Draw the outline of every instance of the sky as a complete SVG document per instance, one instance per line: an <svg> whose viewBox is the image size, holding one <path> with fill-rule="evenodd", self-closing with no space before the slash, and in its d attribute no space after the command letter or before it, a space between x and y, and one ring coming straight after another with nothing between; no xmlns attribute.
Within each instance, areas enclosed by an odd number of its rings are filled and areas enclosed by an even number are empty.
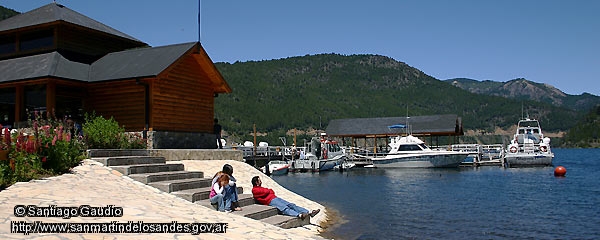
<svg viewBox="0 0 600 240"><path fill-rule="evenodd" d="M200 41L213 62L259 61L325 53L350 54L376 54L390 57L416 68L437 79L466 78L504 82L518 78L551 85L568 94L577 95L585 92L600 96L600 0L502 0L492 1L470 0L309 0L296 1L276 0L95 0L56 0L60 4L154 46ZM0 5L22 13L53 2L52 0L0 0Z"/></svg>

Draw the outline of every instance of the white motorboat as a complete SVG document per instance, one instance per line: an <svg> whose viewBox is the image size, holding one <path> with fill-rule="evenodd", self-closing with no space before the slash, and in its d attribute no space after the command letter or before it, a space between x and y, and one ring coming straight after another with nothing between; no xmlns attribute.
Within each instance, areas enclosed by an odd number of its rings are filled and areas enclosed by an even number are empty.
<svg viewBox="0 0 600 240"><path fill-rule="evenodd" d="M551 150L550 145L550 138L544 137L538 120L526 118L518 121L517 129L513 139L506 149L505 159L508 167L531 166L551 166L554 155Z"/></svg>
<svg viewBox="0 0 600 240"><path fill-rule="evenodd" d="M288 173L290 165L291 164L285 161L269 161L266 166L262 167L261 170L264 173L268 175L268 174L275 175L284 175Z"/></svg>
<svg viewBox="0 0 600 240"><path fill-rule="evenodd" d="M387 155L383 157L376 157L372 158L373 165L378 168L431 168L454 167L458 167L470 153L463 152L450 151L442 150L433 150L426 145L423 141L418 138L411 135L400 137L401 136L394 137L389 145L391 149Z"/></svg>
<svg viewBox="0 0 600 240"><path fill-rule="evenodd" d="M340 164L345 158L344 151L339 145L337 141L331 140L322 135L321 137L316 137L312 138L310 143L307 144L300 153L300 158L292 161L291 167L292 171L309 171L316 172L333 170L335 166Z"/></svg>

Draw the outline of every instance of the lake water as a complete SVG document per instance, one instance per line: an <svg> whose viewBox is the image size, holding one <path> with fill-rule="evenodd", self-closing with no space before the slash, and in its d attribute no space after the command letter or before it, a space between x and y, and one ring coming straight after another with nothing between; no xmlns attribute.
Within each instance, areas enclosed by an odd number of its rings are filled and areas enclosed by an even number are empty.
<svg viewBox="0 0 600 240"><path fill-rule="evenodd" d="M567 170L566 177L554 177L554 167L504 169L500 167L468 167L453 169L352 169L346 172L296 173L273 177L279 184L291 190L338 212L341 219L337 224L327 229L323 236L339 239L563 239L600 239L600 149L554 149L554 166L564 166Z"/></svg>

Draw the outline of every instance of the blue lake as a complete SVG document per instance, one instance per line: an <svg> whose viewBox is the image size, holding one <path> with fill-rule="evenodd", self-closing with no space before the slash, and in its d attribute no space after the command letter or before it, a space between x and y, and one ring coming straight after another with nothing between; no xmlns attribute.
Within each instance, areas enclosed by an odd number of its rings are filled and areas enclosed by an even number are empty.
<svg viewBox="0 0 600 240"><path fill-rule="evenodd" d="M554 149L554 166L564 166L567 170L566 178L553 177L554 167L504 169L500 167L463 167L455 169L354 169L345 172L297 173L273 177L280 185L336 211L341 219L333 226L326 229L322 236L340 239L549 239L600 239L600 149Z"/></svg>

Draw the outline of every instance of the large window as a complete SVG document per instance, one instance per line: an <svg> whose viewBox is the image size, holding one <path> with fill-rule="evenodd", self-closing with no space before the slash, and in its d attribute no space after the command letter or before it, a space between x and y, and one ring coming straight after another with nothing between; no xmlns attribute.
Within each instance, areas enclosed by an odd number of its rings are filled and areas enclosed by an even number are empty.
<svg viewBox="0 0 600 240"><path fill-rule="evenodd" d="M21 118L21 122L27 122L28 119L31 119L36 111L43 116L46 116L46 85L35 85L31 86L26 86L24 89L24 94L25 96L24 101L24 105L25 111L22 111Z"/></svg>
<svg viewBox="0 0 600 240"><path fill-rule="evenodd" d="M52 47L54 44L54 31L51 29L49 30L38 31L21 35L20 40L20 50L22 51L33 50L43 48Z"/></svg>
<svg viewBox="0 0 600 240"><path fill-rule="evenodd" d="M8 36L4 37L0 37L0 55L6 54L13 53L16 51L16 41L15 36Z"/></svg>
<svg viewBox="0 0 600 240"><path fill-rule="evenodd" d="M68 117L72 118L77 121L83 121L83 99L86 95L86 89L81 87L58 85L56 89L56 109L55 113L57 118L64 118Z"/></svg>

